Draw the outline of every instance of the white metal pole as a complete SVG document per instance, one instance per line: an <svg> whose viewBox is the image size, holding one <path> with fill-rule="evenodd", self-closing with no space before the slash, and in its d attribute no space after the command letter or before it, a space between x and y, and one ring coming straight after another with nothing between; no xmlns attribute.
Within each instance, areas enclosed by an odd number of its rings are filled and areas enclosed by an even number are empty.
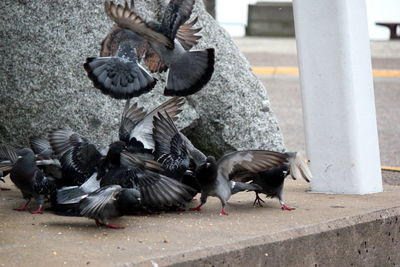
<svg viewBox="0 0 400 267"><path fill-rule="evenodd" d="M310 160L314 179L311 184L312 191L317 192L353 194L365 194L383 191L382 184L373 85L365 0L294 0L293 5L303 104L304 119L306 135L307 153Z"/></svg>

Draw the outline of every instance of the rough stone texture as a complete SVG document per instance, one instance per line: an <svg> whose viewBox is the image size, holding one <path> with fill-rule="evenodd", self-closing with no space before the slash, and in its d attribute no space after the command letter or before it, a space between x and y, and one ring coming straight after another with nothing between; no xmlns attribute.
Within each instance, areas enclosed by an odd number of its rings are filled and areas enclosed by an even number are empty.
<svg viewBox="0 0 400 267"><path fill-rule="evenodd" d="M0 127L0 142L19 146L26 145L27 136L34 134L44 134L47 130L57 127L68 127L86 136L96 143L105 145L116 138L119 120L124 101L117 101L103 95L93 87L82 66L86 57L98 55L100 43L112 24L103 11L103 0L89 1L64 1L61 5L59 1L47 0L5 0L0 3L2 22L0 27L2 60L0 66L2 121ZM261 102L266 99L265 89L260 82L251 72L250 66L228 35L204 10L204 3L197 1L194 13L200 17L199 26L203 27L202 33L203 38L197 48L215 47L216 51L215 72L208 86L194 96L190 96L178 126L185 129L185 133L194 139L196 143L208 153L218 154L235 149L258 148L284 150L283 140L273 113L260 111ZM144 19L160 19L167 2L162 0L137 0L135 8ZM162 95L165 77L160 75L158 86L149 94L139 98L140 105L150 108L168 99Z"/></svg>

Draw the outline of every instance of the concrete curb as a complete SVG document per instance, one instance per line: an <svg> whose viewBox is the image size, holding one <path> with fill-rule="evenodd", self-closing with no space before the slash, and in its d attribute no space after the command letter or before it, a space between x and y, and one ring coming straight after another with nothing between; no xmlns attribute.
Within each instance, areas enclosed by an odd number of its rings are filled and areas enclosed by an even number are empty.
<svg viewBox="0 0 400 267"><path fill-rule="evenodd" d="M386 266L400 264L400 206L387 209L379 210L362 215L345 217L309 226L292 229L234 243L227 242L226 245L190 250L174 255L156 258L137 263L129 263L120 266L245 266L359 266Z"/></svg>

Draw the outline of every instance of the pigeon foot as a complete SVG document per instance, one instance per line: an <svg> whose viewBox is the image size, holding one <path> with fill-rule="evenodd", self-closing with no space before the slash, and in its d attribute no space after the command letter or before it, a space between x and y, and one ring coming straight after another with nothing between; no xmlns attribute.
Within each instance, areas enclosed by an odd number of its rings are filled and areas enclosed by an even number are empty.
<svg viewBox="0 0 400 267"><path fill-rule="evenodd" d="M285 205L282 205L281 208L283 210L289 210L287 211L295 210L295 208L292 208Z"/></svg>
<svg viewBox="0 0 400 267"><path fill-rule="evenodd" d="M257 205L261 207L264 206L260 203L262 202L264 203L265 201L260 198L258 194L256 194L256 197L253 203L253 206L256 206Z"/></svg>
<svg viewBox="0 0 400 267"><path fill-rule="evenodd" d="M225 211L223 207L220 212L220 215L228 215L228 212Z"/></svg>
<svg viewBox="0 0 400 267"><path fill-rule="evenodd" d="M189 209L192 211L201 211L201 208L202 204L199 205L199 206L192 208Z"/></svg>

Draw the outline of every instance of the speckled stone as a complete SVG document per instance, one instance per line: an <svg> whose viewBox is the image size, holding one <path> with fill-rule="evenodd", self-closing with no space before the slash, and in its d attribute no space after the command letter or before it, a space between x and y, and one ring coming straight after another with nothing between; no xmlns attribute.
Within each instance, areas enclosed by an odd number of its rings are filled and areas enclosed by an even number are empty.
<svg viewBox="0 0 400 267"><path fill-rule="evenodd" d="M1 114L0 133L0 142L20 146L26 145L28 135L45 135L49 129L63 127L72 129L80 133L97 144L106 145L117 138L118 126L124 102L112 99L93 87L83 68L83 63L87 57L99 55L100 43L110 29L112 24L103 11L103 0L82 1L78 0L64 1L44 0L4 0L0 2L2 22L0 26L1 40L0 51L2 58L0 65ZM250 66L226 32L218 26L212 17L204 11L204 3L197 1L192 19L196 14L200 19L197 26L203 27L201 41L196 49L211 47L216 48L216 57L215 72L209 84L198 93L187 98L187 103L178 125L198 145L208 153L220 154L229 150L259 148L284 151L283 139L275 117L270 109L266 112L260 111L263 101L267 100L266 90L258 79L252 74ZM145 19L160 19L166 4L164 0L136 0L136 11ZM140 105L150 109L169 98L162 95L165 76L158 75L159 82L155 89L150 93L138 98Z"/></svg>

